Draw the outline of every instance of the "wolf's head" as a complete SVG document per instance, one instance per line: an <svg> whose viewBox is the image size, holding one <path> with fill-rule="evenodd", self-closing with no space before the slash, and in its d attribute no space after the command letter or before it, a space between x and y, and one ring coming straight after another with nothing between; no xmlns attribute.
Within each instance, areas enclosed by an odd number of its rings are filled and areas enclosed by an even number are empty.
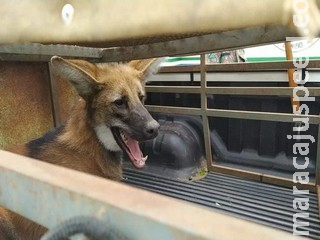
<svg viewBox="0 0 320 240"><path fill-rule="evenodd" d="M70 81L77 91L80 96L86 101L87 118L91 127L93 128L98 138L107 150L112 151L119 151L123 150L128 155L135 167L140 168L144 166L146 158L142 153L139 146L139 141L144 141L156 137L158 133L159 125L152 117L143 105L146 95L144 88L144 82L147 75L154 71L159 62L154 59L138 60L132 61L126 64L107 64L103 63L95 64L80 60L68 60L58 57L52 57L51 62L56 73L62 77Z"/></svg>

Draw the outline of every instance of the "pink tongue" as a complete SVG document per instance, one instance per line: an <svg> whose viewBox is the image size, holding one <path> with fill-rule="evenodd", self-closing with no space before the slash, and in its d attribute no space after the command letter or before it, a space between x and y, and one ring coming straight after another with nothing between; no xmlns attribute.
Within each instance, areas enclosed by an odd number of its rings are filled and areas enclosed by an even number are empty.
<svg viewBox="0 0 320 240"><path fill-rule="evenodd" d="M128 136L126 136L127 138L127 145L129 148L132 155L136 160L140 160L141 159L143 155L140 149L138 141L135 140Z"/></svg>

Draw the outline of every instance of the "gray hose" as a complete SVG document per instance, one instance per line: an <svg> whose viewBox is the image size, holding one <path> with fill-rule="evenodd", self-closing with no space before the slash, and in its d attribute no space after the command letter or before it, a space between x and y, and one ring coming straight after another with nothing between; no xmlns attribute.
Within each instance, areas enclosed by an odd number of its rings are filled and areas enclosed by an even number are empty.
<svg viewBox="0 0 320 240"><path fill-rule="evenodd" d="M41 240L66 240L73 236L77 234L83 234L87 237L92 240L122 240L127 239L122 235L114 230L115 229L110 229L106 223L93 217L79 216L80 217L75 217L64 222L60 224L54 228L49 230L47 233L42 236Z"/></svg>

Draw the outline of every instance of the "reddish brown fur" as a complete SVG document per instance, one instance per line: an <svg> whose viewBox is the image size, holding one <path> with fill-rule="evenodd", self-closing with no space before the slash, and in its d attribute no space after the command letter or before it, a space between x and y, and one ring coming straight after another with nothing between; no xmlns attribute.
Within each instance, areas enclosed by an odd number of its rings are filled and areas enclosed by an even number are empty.
<svg viewBox="0 0 320 240"><path fill-rule="evenodd" d="M70 118L61 133L52 141L42 146L40 151L33 157L50 163L73 169L92 174L114 180L120 180L122 175L121 152L115 152L107 150L98 138L93 127L103 122L110 124L114 119L115 112L118 111L113 103L116 95L127 96L129 109L140 104L139 94L144 92L142 79L153 60L139 61L134 61L126 65L117 64L113 65L101 64L95 65L82 61L73 61L68 61L68 64L80 70L89 80L94 79L94 84L98 84L100 89L98 94L93 96L84 94L79 92L82 97L75 105ZM0 208L0 216L3 222L0 221L0 239L4 239L4 230L8 230L12 231L13 227L22 239L38 239L47 229L10 211ZM8 150L23 155L30 156L30 150L28 144Z"/></svg>

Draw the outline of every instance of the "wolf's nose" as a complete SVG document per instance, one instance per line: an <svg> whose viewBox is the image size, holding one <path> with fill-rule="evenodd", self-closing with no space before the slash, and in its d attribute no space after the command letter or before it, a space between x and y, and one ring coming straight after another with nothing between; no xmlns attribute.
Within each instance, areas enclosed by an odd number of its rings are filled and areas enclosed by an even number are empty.
<svg viewBox="0 0 320 240"><path fill-rule="evenodd" d="M160 127L159 123L157 121L153 120L151 121L150 121L147 125L145 129L145 133L148 139L149 138L153 138L157 136L158 135L158 131Z"/></svg>

